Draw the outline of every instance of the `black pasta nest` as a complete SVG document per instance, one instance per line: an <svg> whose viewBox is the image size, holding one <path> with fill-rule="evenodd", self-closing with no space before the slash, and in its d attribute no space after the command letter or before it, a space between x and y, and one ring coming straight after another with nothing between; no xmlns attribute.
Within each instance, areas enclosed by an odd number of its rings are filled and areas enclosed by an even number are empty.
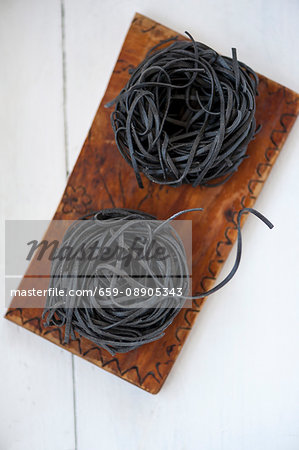
<svg viewBox="0 0 299 450"><path fill-rule="evenodd" d="M96 212L86 220L77 220L67 230L60 245L58 255L52 262L50 283L45 308L43 314L46 326L64 327L64 342L68 343L70 339L76 339L76 333L86 338L113 354L127 352L145 344L159 339L181 309L189 292L189 275L184 246L179 236L169 222L160 222L147 213L125 209L108 209ZM160 247L166 250L166 258L152 257L154 249ZM163 289L174 295L163 295ZM63 291L64 295L57 295L57 291ZM123 253L116 253L116 249L121 249ZM69 295L72 289L75 295ZM135 288L139 290L136 296ZM140 238L137 243L136 237Z"/></svg>
<svg viewBox="0 0 299 450"><path fill-rule="evenodd" d="M132 73L130 80L114 101L106 106L115 105L115 109L111 116L111 120L117 146L121 154L134 169L139 186L143 187L140 175L141 171L150 180L157 183L177 186L188 182L194 186L201 185L213 186L224 183L238 168L245 156L246 150L256 131L255 113L258 78L253 70L237 60L236 50L232 48L232 58L221 56L216 51L201 43L196 41L187 33L191 40L180 41L175 38L163 42L149 51L146 57Z"/></svg>
<svg viewBox="0 0 299 450"><path fill-rule="evenodd" d="M169 222L175 218L187 212L202 210L195 208L176 213L164 222L160 222L154 217L144 212L125 209L109 209L99 211L84 217L89 220L77 220L67 230L52 262L50 282L43 316L46 326L63 327L65 344L79 335L85 337L106 350L111 354L128 352L162 337L166 328L170 325L187 300L199 299L216 292L228 283L235 274L240 263L242 246L241 231L241 217L249 211L265 223L269 228L273 228L271 222L255 209L244 208L238 212L237 220L238 242L235 263L228 275L209 291L197 293L195 297L189 296L190 285L189 270L184 245L178 233ZM165 248L164 257L156 252L148 259L149 249ZM137 237L141 246L133 247ZM114 252L115 248L125 250L120 254ZM136 296L134 288L139 290ZM71 290L75 291L70 295Z"/></svg>

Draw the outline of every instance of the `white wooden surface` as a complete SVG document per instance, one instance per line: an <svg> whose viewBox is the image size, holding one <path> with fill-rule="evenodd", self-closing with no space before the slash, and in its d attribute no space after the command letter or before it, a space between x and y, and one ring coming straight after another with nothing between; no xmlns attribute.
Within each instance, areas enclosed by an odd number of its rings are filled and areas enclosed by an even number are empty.
<svg viewBox="0 0 299 450"><path fill-rule="evenodd" d="M270 232L251 216L244 228L244 257L237 275L227 287L209 298L181 354L161 392L156 396L152 396L81 360L4 320L0 319L0 450L94 450L102 448L138 450L163 449L180 450L297 450L299 446L299 360L298 304L299 290L298 238L299 214L298 207L299 121L295 126L255 206L275 223L275 229ZM107 83L116 58L133 14L138 11L182 32L186 29L196 38L227 54L232 46L237 46L239 57L258 71L299 92L299 68L297 54L299 43L298 26L299 3L295 0L235 0L200 2L196 0L114 0L1 0L0 5L1 105L0 109L1 169L1 243L3 248L3 218L51 218L64 187L67 173L74 164ZM233 261L233 253L222 272L227 272ZM2 302L1 315L6 311Z"/></svg>

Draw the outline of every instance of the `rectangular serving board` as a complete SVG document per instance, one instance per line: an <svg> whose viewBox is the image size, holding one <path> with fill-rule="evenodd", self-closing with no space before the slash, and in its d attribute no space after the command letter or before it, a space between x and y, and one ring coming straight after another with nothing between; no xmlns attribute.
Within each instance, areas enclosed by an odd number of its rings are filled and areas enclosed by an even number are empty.
<svg viewBox="0 0 299 450"><path fill-rule="evenodd" d="M118 94L129 78L129 69L139 64L149 49L161 41L178 35L172 30L140 14L136 14L129 29L106 91L57 209L54 219L75 219L92 210L115 207L140 209L163 219L184 208L203 207L204 213L184 217L193 221L193 236L204 236L204 239L193 238L193 293L211 288L236 238L236 212L243 207L252 207L263 186L296 118L299 108L299 96L294 92L260 75L259 94L257 101L256 121L263 127L248 149L249 156L229 181L221 186L213 188L183 186L175 188L158 185L150 182L143 177L145 189L139 189L132 169L123 159L117 150L110 122L111 111L103 106ZM184 344L205 299L194 301L192 307L182 310L161 339L125 354L119 354L114 357L88 340L80 337L68 344L63 343L62 330L54 327L44 329L41 308L18 308L18 298L14 298L6 314L6 318L77 355L153 394L159 392ZM36 279L36 288L48 288L49 278ZM19 288L25 287L28 280L25 275ZM179 35L179 40L186 38Z"/></svg>

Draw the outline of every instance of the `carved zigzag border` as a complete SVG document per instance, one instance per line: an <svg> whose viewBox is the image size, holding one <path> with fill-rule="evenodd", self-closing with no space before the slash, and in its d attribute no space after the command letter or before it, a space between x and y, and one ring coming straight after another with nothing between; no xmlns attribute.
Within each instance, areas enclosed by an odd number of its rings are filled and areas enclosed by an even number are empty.
<svg viewBox="0 0 299 450"><path fill-rule="evenodd" d="M177 327L174 334L174 343L168 346L165 351L167 358L165 361L158 361L155 366L156 373L152 371L147 372L143 378L141 375L139 369L136 365L123 370L117 357L105 360L103 356L102 349L91 342L90 348L83 352L81 346L81 338L79 337L71 343L78 343L78 348L77 353L83 357L85 357L92 352L98 353L98 361L102 368L110 368L111 371L121 377L126 378L130 381L130 377L125 376L130 372L135 372L137 377L139 386L143 387L145 381L148 377L152 377L159 385L164 378L160 371L160 366L165 365L172 364L173 360L170 357L174 348L181 345L180 332L190 332L192 325L193 316L199 313L203 300L193 302L193 307L189 308L184 311L184 319L185 325ZM279 117L280 128L273 129L270 135L270 140L271 144L265 149L264 156L264 160L257 165L256 170L256 177L248 181L247 187L248 193L240 200L240 206L244 208L247 200L252 204L256 200L255 191L255 185L264 183L262 167L271 168L273 164L271 161L274 153L279 152L282 146L275 135L284 135L288 132L297 116L297 114L285 112ZM227 218L228 225L225 230L224 235L224 239L218 242L216 246L216 257L210 261L208 268L208 274L201 279L201 286L204 291L204 283L209 280L215 281L216 277L216 271L213 266L218 268L224 261L221 251L221 246L232 246L233 242L229 236L230 231L236 232L237 227L235 219L237 212L236 210L229 219ZM58 333L60 346L64 347L62 336L61 329L57 327L46 330L43 326L41 317L35 316L25 320L23 316L23 308L8 309L6 316L19 314L21 320L22 326L29 328L34 328L35 333L45 337L54 333ZM298 101L299 97L289 100L285 88L281 86L275 91L267 90L268 95L276 94L283 89L283 96L286 106ZM287 117L293 119L289 124L284 121ZM268 80L264 79L260 80L266 84L269 89ZM191 315L190 319L187 317Z"/></svg>

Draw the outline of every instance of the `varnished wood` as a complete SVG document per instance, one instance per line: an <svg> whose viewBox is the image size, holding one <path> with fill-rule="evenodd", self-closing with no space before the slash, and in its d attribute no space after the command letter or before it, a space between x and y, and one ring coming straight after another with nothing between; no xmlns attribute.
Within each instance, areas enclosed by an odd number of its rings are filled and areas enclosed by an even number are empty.
<svg viewBox="0 0 299 450"><path fill-rule="evenodd" d="M148 49L162 40L178 34L175 32L137 13L126 38L105 94L54 217L56 219L74 219L91 210L115 207L123 207L143 210L163 219L182 209L196 207L204 207L204 213L191 215L184 218L193 220L193 294L211 288L236 238L236 211L245 206L253 206L295 120L299 109L299 96L290 90L260 75L259 97L257 99L257 124L262 124L262 129L253 142L249 146L248 153L250 157L243 162L239 170L225 185L214 188L193 188L187 185L176 188L162 186L151 183L143 177L145 189L139 189L133 172L118 153L114 140L109 118L111 111L103 107L107 102L114 98L129 78L128 69L137 65L144 57ZM180 351L204 301L193 302L193 307L181 311L162 339L131 352L113 357L86 339L80 338L67 345L62 343L60 328L43 328L40 308L16 308L18 299L14 298L6 316L10 320L32 331L95 364L152 393L156 393L160 390ZM47 288L48 281L45 277L35 281L36 287ZM24 278L21 283L21 287L25 287L28 279Z"/></svg>

